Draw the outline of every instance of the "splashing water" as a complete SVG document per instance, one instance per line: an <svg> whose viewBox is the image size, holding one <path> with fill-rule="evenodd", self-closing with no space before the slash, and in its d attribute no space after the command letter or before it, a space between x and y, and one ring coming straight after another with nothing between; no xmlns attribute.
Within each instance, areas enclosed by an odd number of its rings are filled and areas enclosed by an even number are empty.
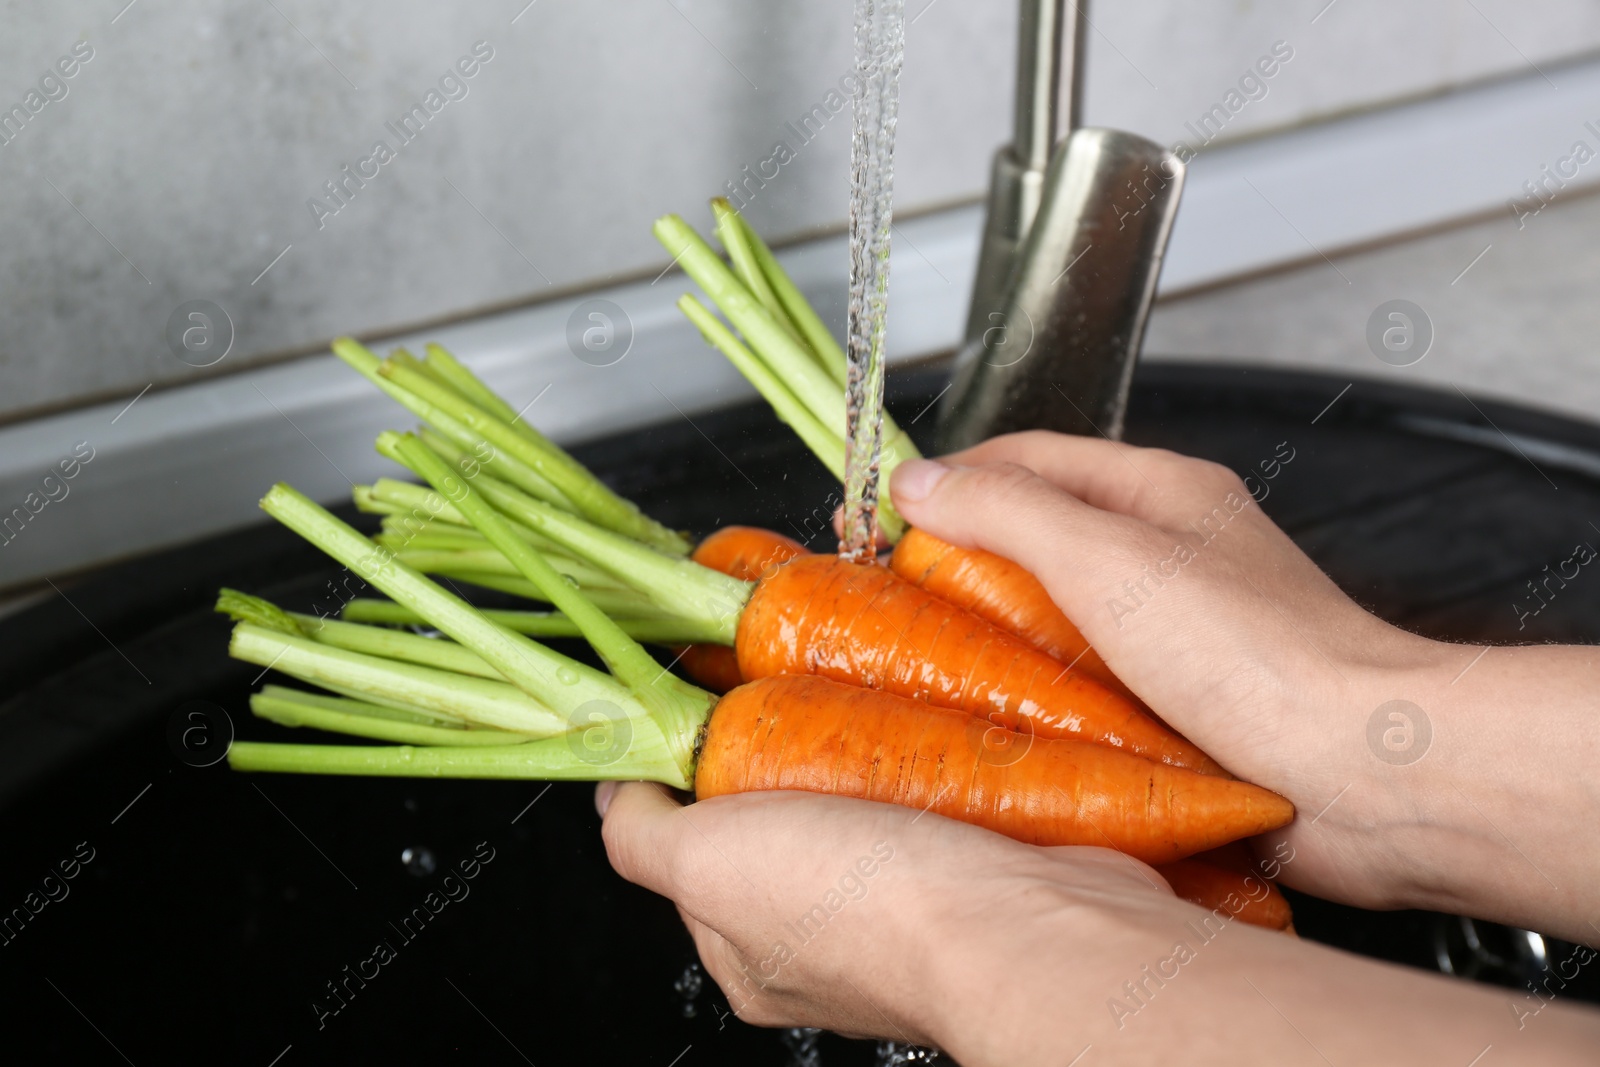
<svg viewBox="0 0 1600 1067"><path fill-rule="evenodd" d="M698 1013L697 1001L704 988L704 973L699 961L688 963L672 988L680 996L682 1013L685 1018L694 1018Z"/></svg>
<svg viewBox="0 0 1600 1067"><path fill-rule="evenodd" d="M883 431L884 347L892 215L893 153L905 35L904 0L855 0L856 72L862 86L854 101L853 114L849 224L850 258L847 334L848 373L846 387L847 446L843 532L840 555L857 563L873 559L877 529L878 480Z"/></svg>
<svg viewBox="0 0 1600 1067"><path fill-rule="evenodd" d="M904 1067L909 1064L930 1063L940 1062L942 1058L939 1051L894 1041L880 1041L877 1046L877 1067Z"/></svg>
<svg viewBox="0 0 1600 1067"><path fill-rule="evenodd" d="M822 1062L820 1050L816 1047L823 1030L814 1028L791 1028L783 1032L780 1039L789 1052L791 1057L789 1067L821 1067Z"/></svg>

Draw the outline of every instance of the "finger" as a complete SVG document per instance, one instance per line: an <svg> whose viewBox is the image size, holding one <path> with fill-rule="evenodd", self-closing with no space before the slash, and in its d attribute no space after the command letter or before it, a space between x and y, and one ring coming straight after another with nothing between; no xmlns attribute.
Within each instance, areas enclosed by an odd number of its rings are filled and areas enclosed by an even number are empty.
<svg viewBox="0 0 1600 1067"><path fill-rule="evenodd" d="M1097 885L1106 881L1119 894L1149 890L1162 895L1172 896L1171 886L1157 868L1126 854L1107 847L1079 846L1051 846L1043 850L1052 857L1074 866L1087 880L1086 885Z"/></svg>
<svg viewBox="0 0 1600 1067"><path fill-rule="evenodd" d="M676 882L673 857L681 847L686 826L680 805L659 783L627 782L619 785L611 796L603 816L602 835L611 865L625 879L668 897L675 897Z"/></svg>
<svg viewBox="0 0 1600 1067"><path fill-rule="evenodd" d="M1049 482L1097 508L1137 517L1164 526L1180 525L1192 518L1196 502L1216 495L1222 480L1237 480L1219 465L1159 449L1146 448L1100 439L1038 430L1001 436L945 458L951 465L976 466L999 462L1025 466Z"/></svg>
<svg viewBox="0 0 1600 1067"><path fill-rule="evenodd" d="M1036 576L1050 591L1057 605L1078 623L1092 611L1104 589L1116 587L1129 573L1137 573L1168 535L1134 518L1095 508L1050 483L1025 467L1003 464L958 468L927 460L903 462L893 474L892 489L895 505L908 522L958 546L978 547L1010 559Z"/></svg>

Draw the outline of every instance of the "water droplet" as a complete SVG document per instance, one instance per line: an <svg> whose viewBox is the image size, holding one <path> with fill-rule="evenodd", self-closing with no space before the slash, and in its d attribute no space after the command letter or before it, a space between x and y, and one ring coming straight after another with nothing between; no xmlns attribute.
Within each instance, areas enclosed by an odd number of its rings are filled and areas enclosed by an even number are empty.
<svg viewBox="0 0 1600 1067"><path fill-rule="evenodd" d="M816 1028L790 1028L781 1035L781 1041L790 1053L790 1067L822 1067L820 1051L816 1046L819 1038L823 1031Z"/></svg>
<svg viewBox="0 0 1600 1067"><path fill-rule="evenodd" d="M877 1046L877 1067L904 1067L911 1064L940 1062L942 1057L939 1051L894 1041L880 1041Z"/></svg>
<svg viewBox="0 0 1600 1067"><path fill-rule="evenodd" d="M577 672L569 667L559 667L556 673L558 680L565 685L576 685L579 680L579 676Z"/></svg>
<svg viewBox="0 0 1600 1067"><path fill-rule="evenodd" d="M674 990L683 998L682 1013L685 1018L694 1018L698 1011L696 1001L704 988L704 972L699 962L695 961L688 964L673 986Z"/></svg>
<svg viewBox="0 0 1600 1067"><path fill-rule="evenodd" d="M402 851L400 859L407 871L417 877L425 877L432 874L437 868L437 861L432 851L424 847L407 847Z"/></svg>

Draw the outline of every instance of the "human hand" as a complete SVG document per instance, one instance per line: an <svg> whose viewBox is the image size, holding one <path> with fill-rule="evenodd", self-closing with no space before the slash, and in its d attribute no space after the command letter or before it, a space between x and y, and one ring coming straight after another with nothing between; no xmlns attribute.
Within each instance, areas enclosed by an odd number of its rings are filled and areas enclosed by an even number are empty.
<svg viewBox="0 0 1600 1067"><path fill-rule="evenodd" d="M952 1021L971 1018L970 989L1003 987L1017 958L1037 948L1036 938L1059 934L1063 949L1072 942L1063 919L1095 906L1163 916L1185 907L1149 867L1117 852L1098 848L1035 848L969 825L895 806L799 792L767 792L715 798L684 808L660 785L604 783L597 793L608 855L619 874L675 901L702 959L740 1019L760 1026L818 1026L839 1032L925 1044L949 1042Z"/></svg>
<svg viewBox="0 0 1600 1067"><path fill-rule="evenodd" d="M1301 812L1295 824L1265 842L1269 854L1285 841L1295 861L1279 866L1285 882L1339 900L1371 907L1398 906L1406 891L1393 875L1406 866L1394 843L1370 830L1404 818L1410 803L1364 742L1367 720L1376 707L1467 664L1474 651L1421 639L1377 619L1350 600L1262 512L1237 474L1207 461L1100 440L1036 432L997 438L940 462L904 463L893 474L893 501L908 521L954 544L985 549L1013 560L1035 574L1116 673L1161 716L1239 776L1287 795Z"/></svg>
<svg viewBox="0 0 1600 1067"><path fill-rule="evenodd" d="M1211 913L1174 898L1154 871L1126 856L1097 847L1037 848L941 816L858 800L797 792L725 795L683 809L660 785L605 783L598 792L608 854L619 873L675 901L708 970L744 1022L767 1026L809 1026L941 1047L968 1067L1060 1067L1092 1048L1094 1064L1221 1064L1465 1062L1490 1043L1505 1062L1588 1063L1600 1029L1595 1013L1531 1001L1537 1024L1505 1010L1505 992L1366 960Z"/></svg>

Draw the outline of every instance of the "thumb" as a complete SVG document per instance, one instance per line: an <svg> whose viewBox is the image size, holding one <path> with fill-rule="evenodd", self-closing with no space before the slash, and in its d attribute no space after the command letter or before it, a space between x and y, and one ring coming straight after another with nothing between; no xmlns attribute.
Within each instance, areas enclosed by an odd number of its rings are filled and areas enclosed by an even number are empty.
<svg viewBox="0 0 1600 1067"><path fill-rule="evenodd" d="M897 509L913 525L954 545L984 549L1019 564L1044 584L1059 607L1073 619L1083 619L1092 612L1099 590L1113 588L1148 557L1155 528L1129 516L1097 509L1039 477L1027 468L1006 462L964 467L933 460L913 460L900 463L891 476L891 495Z"/></svg>
<svg viewBox="0 0 1600 1067"><path fill-rule="evenodd" d="M597 789L597 807L602 807L602 834L608 857L614 869L624 878L662 895L672 896L675 890L673 857L680 845L686 822L682 807L660 784L645 782L607 783Z"/></svg>

